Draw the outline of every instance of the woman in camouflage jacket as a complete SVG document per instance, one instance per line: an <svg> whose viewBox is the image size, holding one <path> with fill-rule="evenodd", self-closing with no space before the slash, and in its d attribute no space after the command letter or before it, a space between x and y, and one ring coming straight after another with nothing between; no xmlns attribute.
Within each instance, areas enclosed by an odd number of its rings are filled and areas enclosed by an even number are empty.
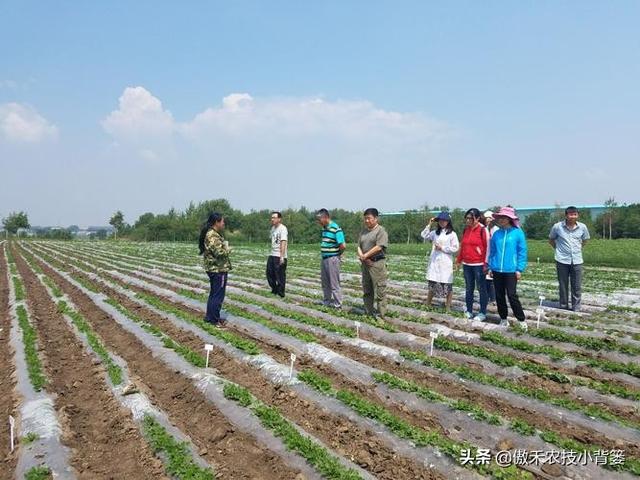
<svg viewBox="0 0 640 480"><path fill-rule="evenodd" d="M201 232L199 242L199 247L200 253L203 257L204 268L209 277L211 289L208 300L205 321L214 325L220 328L224 326L226 322L220 315L220 310L225 296L228 274L232 268L229 256L231 250L223 235L225 224L224 217L218 213L212 213L209 217Z"/></svg>

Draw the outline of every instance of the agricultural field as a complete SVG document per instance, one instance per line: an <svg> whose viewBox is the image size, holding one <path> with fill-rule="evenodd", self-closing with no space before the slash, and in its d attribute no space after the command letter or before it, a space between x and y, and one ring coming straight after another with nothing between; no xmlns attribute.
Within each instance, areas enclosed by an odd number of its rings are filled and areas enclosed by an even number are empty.
<svg viewBox="0 0 640 480"><path fill-rule="evenodd" d="M272 296L264 278L267 247L236 245L224 308L229 327L219 330L203 321L209 286L193 244L170 243L15 241L0 243L0 375L2 426L0 442L3 455L0 478L177 479L607 479L640 479L640 270L603 259L587 267L581 314L556 309L555 269L542 245L518 287L528 316L528 330L500 327L493 305L487 322L468 321L463 315L461 272L454 283L454 311L447 313L440 307L425 307L425 246L396 246L389 255L389 314L384 322L361 314L359 265L351 251L341 266L345 308L339 311L320 306L319 257L316 246L292 246L289 252L287 296ZM9 415L15 420L15 448L11 451Z"/></svg>

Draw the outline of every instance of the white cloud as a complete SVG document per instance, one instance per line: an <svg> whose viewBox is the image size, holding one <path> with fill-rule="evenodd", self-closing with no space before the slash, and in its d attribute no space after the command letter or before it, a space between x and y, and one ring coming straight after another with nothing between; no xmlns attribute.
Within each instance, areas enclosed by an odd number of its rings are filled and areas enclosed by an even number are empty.
<svg viewBox="0 0 640 480"><path fill-rule="evenodd" d="M144 140L148 142L162 140L176 134L189 141L199 144L217 143L223 138L243 137L248 140L283 138L324 138L329 137L342 142L371 142L375 145L388 142L396 144L416 143L429 144L448 136L451 132L446 125L418 113L402 113L380 109L367 101L329 101L319 98L278 98L256 99L247 93L233 93L223 98L220 106L207 108L189 121L177 122L169 111L164 109L161 101L143 87L127 87L120 98L119 107L102 121L103 128L118 141Z"/></svg>
<svg viewBox="0 0 640 480"><path fill-rule="evenodd" d="M58 134L58 129L33 108L29 106L16 103L0 104L0 136L12 142L27 143L37 143L42 141L56 138Z"/></svg>
<svg viewBox="0 0 640 480"><path fill-rule="evenodd" d="M390 205L420 205L425 203L423 188L432 179L451 174L451 165L441 153L455 135L451 127L422 113L409 113L383 109L366 100L330 100L316 97L304 98L281 97L257 98L247 93L233 93L224 97L218 105L206 108L192 118L179 121L163 106L162 102L143 87L125 88L117 108L102 121L105 131L113 137L115 148L122 150L115 158L132 160L131 168L141 169L161 185L160 190L173 192L172 198L186 202L200 196L223 196L242 208L260 207L267 201L282 205L303 203L317 206L323 204L354 206L371 196ZM340 196L335 198L318 185L326 179ZM283 182L283 188L274 188L275 182Z"/></svg>
<svg viewBox="0 0 640 480"><path fill-rule="evenodd" d="M119 108L107 116L102 123L103 128L116 139L127 141L135 141L170 135L174 129L175 123L170 112L163 109L161 101L144 88L139 86L126 88L119 100Z"/></svg>

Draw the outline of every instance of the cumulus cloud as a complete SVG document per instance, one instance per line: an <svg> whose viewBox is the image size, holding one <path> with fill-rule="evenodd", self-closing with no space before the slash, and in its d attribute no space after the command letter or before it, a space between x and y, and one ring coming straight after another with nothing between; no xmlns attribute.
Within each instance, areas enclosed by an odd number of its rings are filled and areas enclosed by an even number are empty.
<svg viewBox="0 0 640 480"><path fill-rule="evenodd" d="M432 143L451 133L445 124L418 113L403 113L381 109L367 101L330 101L320 98L278 98L256 99L247 93L233 93L223 98L220 106L207 108L190 120L179 122L162 106L162 102L143 87L127 87L120 98L119 107L103 120L102 124L105 130L117 140L146 139L162 139L175 134L185 139L201 144L219 140L223 137L241 136L248 139L283 137L331 137L342 140L379 144L384 142L401 143Z"/></svg>
<svg viewBox="0 0 640 480"><path fill-rule="evenodd" d="M266 196L279 203L324 204L327 200L323 188L309 188L310 181L321 181L325 173L331 176L331 186L345 196L334 203L352 206L363 199L366 191L383 191L397 205L419 205L425 202L421 189L427 179L450 174L450 166L439 153L456 134L450 126L419 112L399 112L381 108L367 100L330 100L318 97L279 97L257 98L247 93L233 93L223 98L217 105L206 108L192 118L177 120L154 95L143 87L125 88L117 108L102 121L103 129L112 136L117 147L129 151L118 158L129 158L140 168L155 167L146 174L157 175L164 188L182 191L186 202L198 192L227 197L242 208L261 207ZM274 175L286 182L286 188L273 190ZM402 185L401 189L388 189L393 184Z"/></svg>
<svg viewBox="0 0 640 480"><path fill-rule="evenodd" d="M161 101L144 88L139 86L126 88L119 99L119 108L107 116L102 123L103 128L116 139L128 141L144 140L150 138L168 136L173 132L175 124L172 114L163 108Z"/></svg>
<svg viewBox="0 0 640 480"><path fill-rule="evenodd" d="M9 141L19 143L35 143L56 138L58 134L58 130L56 126L51 123L30 106L17 103L7 103L0 106L0 136Z"/></svg>

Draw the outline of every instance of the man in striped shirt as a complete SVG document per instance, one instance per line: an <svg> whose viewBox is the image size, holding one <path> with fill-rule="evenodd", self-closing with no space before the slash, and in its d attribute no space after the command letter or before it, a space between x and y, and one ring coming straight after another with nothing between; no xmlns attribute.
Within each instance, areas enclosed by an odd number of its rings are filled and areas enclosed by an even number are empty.
<svg viewBox="0 0 640 480"><path fill-rule="evenodd" d="M323 292L323 305L330 306L336 308L341 308L342 304L342 296L340 282L340 272L341 256L346 247L344 232L336 222L332 221L328 210L323 208L315 214L319 224L323 227L321 235L321 280Z"/></svg>

